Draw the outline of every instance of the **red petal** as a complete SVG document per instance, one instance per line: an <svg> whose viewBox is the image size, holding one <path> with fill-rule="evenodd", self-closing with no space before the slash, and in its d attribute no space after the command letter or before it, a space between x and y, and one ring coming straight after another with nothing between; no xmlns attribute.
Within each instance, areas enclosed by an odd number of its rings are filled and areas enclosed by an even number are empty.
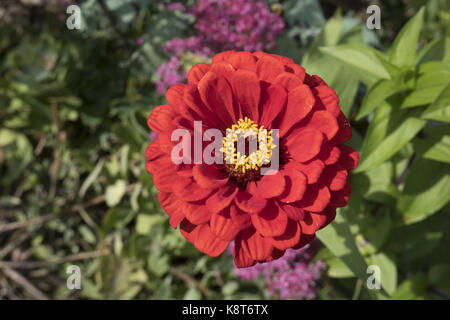
<svg viewBox="0 0 450 320"><path fill-rule="evenodd" d="M268 56L275 59L279 61L283 64L292 64L295 62L290 58L286 57L275 54L271 54L261 51L257 51L253 52L253 54L254 56L259 58L259 59L265 56Z"/></svg>
<svg viewBox="0 0 450 320"><path fill-rule="evenodd" d="M286 229L287 221L287 217L286 213L281 210L273 201L270 201L262 211L257 214L251 215L252 224L258 231L261 235L269 237L278 236L284 233Z"/></svg>
<svg viewBox="0 0 450 320"><path fill-rule="evenodd" d="M296 64L292 63L293 64L287 64L287 66L285 67L292 69L295 75L303 82L305 78L306 73L304 68Z"/></svg>
<svg viewBox="0 0 450 320"><path fill-rule="evenodd" d="M212 194L206 201L206 205L209 211L216 213L222 211L225 207L229 206L238 191L238 187L229 184L222 187Z"/></svg>
<svg viewBox="0 0 450 320"><path fill-rule="evenodd" d="M277 126L280 130L280 138L284 137L285 134L297 123L306 117L310 112L315 103L315 99L311 91L307 85L302 85L288 92L287 103L287 108L281 113L279 118L276 121Z"/></svg>
<svg viewBox="0 0 450 320"><path fill-rule="evenodd" d="M239 234L234 244L234 249L233 256L235 263L235 265L239 268L244 268L252 266L255 264L255 260L251 258L250 254L247 250L247 246L244 248L242 247L240 239L240 235Z"/></svg>
<svg viewBox="0 0 450 320"><path fill-rule="evenodd" d="M236 196L235 201L236 205L242 210L251 214L257 213L259 212L266 206L267 202L268 201L263 198L258 196L253 195L246 191L240 191Z"/></svg>
<svg viewBox="0 0 450 320"><path fill-rule="evenodd" d="M215 55L212 59L212 64L215 64L222 61L225 61L236 51L232 50L227 50L229 51L224 51Z"/></svg>
<svg viewBox="0 0 450 320"><path fill-rule="evenodd" d="M196 248L206 254L210 256L215 257L219 255L227 248L229 241L225 241L216 236L211 230L208 224L200 224L193 232L193 243Z"/></svg>
<svg viewBox="0 0 450 320"><path fill-rule="evenodd" d="M172 129L172 121L177 115L174 107L170 105L161 105L154 108L151 113L148 119L147 123L150 129L158 133L164 132Z"/></svg>
<svg viewBox="0 0 450 320"><path fill-rule="evenodd" d="M263 237L252 227L246 229L241 231L238 235L234 244L239 246L247 256L249 256L254 260L263 260L272 254L273 247L271 244L269 239Z"/></svg>
<svg viewBox="0 0 450 320"><path fill-rule="evenodd" d="M177 175L182 176L180 177L191 178L193 175L192 170L195 165L191 164L186 164L182 163L178 165L177 164L176 171Z"/></svg>
<svg viewBox="0 0 450 320"><path fill-rule="evenodd" d="M171 156L171 152L172 152L175 145L176 144L172 141L171 140L171 134L159 134L158 136L158 140L161 150L165 153ZM169 161L172 162L172 160ZM169 157L170 160L170 156Z"/></svg>
<svg viewBox="0 0 450 320"><path fill-rule="evenodd" d="M171 105L184 104L183 98L184 94L184 90L187 88L187 84L175 84L169 88L165 95L166 98Z"/></svg>
<svg viewBox="0 0 450 320"><path fill-rule="evenodd" d="M313 219L313 217L310 212L305 212L304 220L300 221L301 231L302 235L313 235L319 228L320 227L317 220Z"/></svg>
<svg viewBox="0 0 450 320"><path fill-rule="evenodd" d="M240 227L233 223L232 219L230 215L230 210L231 209L227 208L222 211L218 213L212 214L210 222L210 227L212 232L224 240L229 241L233 240L237 235L241 229Z"/></svg>
<svg viewBox="0 0 450 320"><path fill-rule="evenodd" d="M304 234L302 232L299 243L293 247L291 248L294 249L299 249L303 247L309 243L315 238L315 234L312 235Z"/></svg>
<svg viewBox="0 0 450 320"><path fill-rule="evenodd" d="M324 210L330 202L330 193L329 189L325 186L310 185L307 190L303 198L299 203L299 204L304 210L309 211L316 212L320 212Z"/></svg>
<svg viewBox="0 0 450 320"><path fill-rule="evenodd" d="M324 183L326 183L329 187L330 191L335 191L342 190L344 187L347 181L348 175L348 171L344 169L340 170L336 167L327 167L323 175L324 177Z"/></svg>
<svg viewBox="0 0 450 320"><path fill-rule="evenodd" d="M304 246L310 242L315 238L315 232L318 230L319 226L315 223L318 221L313 220L313 218L309 212L305 212L305 216L304 220L300 221L301 233L301 237L299 243L295 246L292 248L297 249L298 249Z"/></svg>
<svg viewBox="0 0 450 320"><path fill-rule="evenodd" d="M202 188L190 178L186 178L178 177L178 179L172 181L173 187L173 191L181 200L188 201L198 201L204 199L210 195L212 191L211 189L206 189Z"/></svg>
<svg viewBox="0 0 450 320"><path fill-rule="evenodd" d="M223 123L217 116L215 113L211 112L208 108L203 102L196 86L189 86L184 92L184 101L189 108L189 111L193 114L193 118L197 120L202 120L203 124L211 127L216 127L219 129L224 129L227 127Z"/></svg>
<svg viewBox="0 0 450 320"><path fill-rule="evenodd" d="M292 247L298 243L300 239L301 231L300 227L298 222L292 219L288 219L287 227L286 228L285 232L281 235L276 237L270 238L270 241L274 247L278 248L280 250L285 250Z"/></svg>
<svg viewBox="0 0 450 320"><path fill-rule="evenodd" d="M325 167L324 163L320 160L316 159L317 160L312 160L305 163L300 163L296 164L296 168L302 171L307 177L308 184L313 184L317 182L318 182L319 178L321 175Z"/></svg>
<svg viewBox="0 0 450 320"><path fill-rule="evenodd" d="M220 62L212 65L210 71L211 71L215 74L226 79L230 85L235 72L236 71L231 64L232 63L227 62L223 61L225 62Z"/></svg>
<svg viewBox="0 0 450 320"><path fill-rule="evenodd" d="M159 143L158 139L150 143L145 152L145 158L148 160L155 160L162 157L164 154L161 149Z"/></svg>
<svg viewBox="0 0 450 320"><path fill-rule="evenodd" d="M325 218L323 222L322 223L321 229L325 227L335 219L336 215L336 208L332 208L328 207L322 214L325 215ZM310 213L313 215L315 215L315 213Z"/></svg>
<svg viewBox="0 0 450 320"><path fill-rule="evenodd" d="M286 185L284 193L280 197L280 201L288 203L294 202L299 200L303 197L304 191L305 193L307 179L305 175L297 170L293 168L288 168L283 169L282 173L285 177Z"/></svg>
<svg viewBox="0 0 450 320"><path fill-rule="evenodd" d="M158 172L161 167L162 166L166 167L172 165L173 165L173 168L174 174L176 170L175 167L172 162L170 157L166 154L162 152L161 151L161 156L155 159L150 161L146 161L146 168L150 173L154 173Z"/></svg>
<svg viewBox="0 0 450 320"><path fill-rule="evenodd" d="M239 113L235 106L233 99L232 92L227 80L223 77L221 77L210 71L204 76L198 84L198 87L201 98L210 111L217 114L224 124L236 123L236 117Z"/></svg>
<svg viewBox="0 0 450 320"><path fill-rule="evenodd" d="M170 217L170 224L175 230L178 225L185 217L181 209L181 202L171 193L159 192L157 197L161 205L164 210Z"/></svg>
<svg viewBox="0 0 450 320"><path fill-rule="evenodd" d="M338 124L339 126L339 130L333 139L332 143L336 145L339 144L343 143L349 140L352 136L352 132L350 124L343 113L341 112L337 119Z"/></svg>
<svg viewBox="0 0 450 320"><path fill-rule="evenodd" d="M325 165L329 165L334 164L338 161L341 155L341 151L340 151L339 147L335 146L331 147L332 146L327 146L323 148L322 147L321 153L320 151L319 157L324 163Z"/></svg>
<svg viewBox="0 0 450 320"><path fill-rule="evenodd" d="M208 222L209 221L211 217L211 213L206 207L204 204L197 204L190 202L182 202L180 208L183 212L187 219L192 223L197 225Z"/></svg>
<svg viewBox="0 0 450 320"><path fill-rule="evenodd" d="M260 79L267 82L274 83L275 79L280 73L284 72L284 66L279 60L267 55L263 55L258 61L256 67L256 72L259 78Z"/></svg>
<svg viewBox="0 0 450 320"><path fill-rule="evenodd" d="M332 192L331 197L330 205L333 207L342 207L346 206L349 200L352 188L352 187L348 181L343 189L338 191Z"/></svg>
<svg viewBox="0 0 450 320"><path fill-rule="evenodd" d="M313 129L303 129L294 131L287 139L286 144L289 153L293 159L299 162L305 162L315 157L320 151L322 145L323 139L323 135L320 131Z"/></svg>
<svg viewBox="0 0 450 320"><path fill-rule="evenodd" d="M298 207L296 206L298 205L293 205L281 203L279 203L280 208L285 212L288 217L297 221L302 220L304 217L304 210Z"/></svg>
<svg viewBox="0 0 450 320"><path fill-rule="evenodd" d="M264 175L260 180L256 182L256 190L253 191L255 196L261 197L267 199L279 196L284 192L285 188L285 180L283 175L280 171L276 171L274 174L268 175ZM273 173L273 171L268 171L271 172Z"/></svg>
<svg viewBox="0 0 450 320"><path fill-rule="evenodd" d="M239 69L251 71L251 72L255 73L256 69L256 62L254 56L249 52L235 52L230 55L227 60L235 69L239 70Z"/></svg>
<svg viewBox="0 0 450 320"><path fill-rule="evenodd" d="M334 90L326 84L322 84L314 88L314 90L319 99L321 106L325 107L327 111L329 111L333 116L337 118L340 114L341 110L339 106L339 100L338 96Z"/></svg>
<svg viewBox="0 0 450 320"><path fill-rule="evenodd" d="M280 84L289 91L290 91L302 85L303 83L301 79L292 73L284 72L280 74L279 74L275 80L274 83Z"/></svg>
<svg viewBox="0 0 450 320"><path fill-rule="evenodd" d="M240 226L240 229L250 226L251 222L250 218L250 214L245 211L242 210L233 203L230 206L230 215L234 224Z"/></svg>
<svg viewBox="0 0 450 320"><path fill-rule="evenodd" d="M210 69L210 65L205 63L196 63L190 70L187 77L189 85L190 84L197 85L199 82L203 77Z"/></svg>
<svg viewBox="0 0 450 320"><path fill-rule="evenodd" d="M310 212L313 222L317 231L325 226L325 224L327 221L327 215L323 212L318 213Z"/></svg>
<svg viewBox="0 0 450 320"><path fill-rule="evenodd" d="M193 243L194 237L194 231L197 227L197 225L193 224L187 220L186 218L182 220L180 224L180 232L185 239L192 243Z"/></svg>
<svg viewBox="0 0 450 320"><path fill-rule="evenodd" d="M286 250L280 250L274 247L270 256L265 259L264 262L268 262L279 259L280 258L284 255L285 251Z"/></svg>
<svg viewBox="0 0 450 320"><path fill-rule="evenodd" d="M285 89L280 85L275 84L268 87L268 89L263 91L262 101L264 101L260 114L262 114L259 124L267 128L269 128L274 120L280 113L283 109L285 105L287 97L287 93Z"/></svg>
<svg viewBox="0 0 450 320"><path fill-rule="evenodd" d="M335 117L329 112L324 110L320 110L313 113L311 118L306 126L314 128L322 132L327 136L328 140L331 140L335 136L339 129L338 123Z"/></svg>
<svg viewBox="0 0 450 320"><path fill-rule="evenodd" d="M171 192L175 186L174 184L174 180L176 176L175 166L170 163L165 163L159 167L159 170L154 172L153 175L153 181L158 191Z"/></svg>
<svg viewBox="0 0 450 320"><path fill-rule="evenodd" d="M176 213L174 213L170 218L169 223L175 230L181 222L185 217L183 213L181 211Z"/></svg>
<svg viewBox="0 0 450 320"><path fill-rule="evenodd" d="M228 180L228 175L222 171L217 169L214 165L200 164L193 167L192 173L195 180L202 188L212 188L216 189L223 186L227 184Z"/></svg>
<svg viewBox="0 0 450 320"><path fill-rule="evenodd" d="M243 70L237 70L234 74L232 78L232 87L236 97L243 112L243 116L247 116L254 121L258 121L258 108L261 91L260 86L259 80L254 73L249 71Z"/></svg>
<svg viewBox="0 0 450 320"><path fill-rule="evenodd" d="M343 167L349 170L354 169L356 168L359 162L359 156L358 152L348 146L342 145L339 147L341 151L341 156L339 159L338 163Z"/></svg>

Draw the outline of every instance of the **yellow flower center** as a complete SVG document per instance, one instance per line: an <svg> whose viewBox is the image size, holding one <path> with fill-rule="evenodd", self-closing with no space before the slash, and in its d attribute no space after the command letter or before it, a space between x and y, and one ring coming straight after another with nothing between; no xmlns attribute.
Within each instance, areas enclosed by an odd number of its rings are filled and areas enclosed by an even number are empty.
<svg viewBox="0 0 450 320"><path fill-rule="evenodd" d="M223 139L223 146L220 150L223 152L227 170L232 175L239 178L244 178L245 175L251 173L248 171L258 171L264 165L269 164L272 154L272 150L276 147L273 143L273 139L271 134L271 130L267 130L263 126L259 126L247 117L238 120L232 127L227 129L226 135Z"/></svg>

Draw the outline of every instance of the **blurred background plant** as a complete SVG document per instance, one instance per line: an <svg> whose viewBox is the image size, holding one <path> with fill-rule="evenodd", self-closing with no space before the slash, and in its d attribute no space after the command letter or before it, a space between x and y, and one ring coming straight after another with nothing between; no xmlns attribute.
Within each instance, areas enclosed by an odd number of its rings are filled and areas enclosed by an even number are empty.
<svg viewBox="0 0 450 320"><path fill-rule="evenodd" d="M49 299L232 299L387 299L448 299L450 295L450 206L450 134L450 3L445 0L364 1L272 0L163 1L141 0L7 0L0 3L0 226L0 299L30 298ZM166 102L162 93L168 85L184 80L188 69L196 62L207 62L214 53L227 49L268 51L288 56L304 66L308 73L322 76L339 93L342 109L354 128L351 144L361 152L361 165L352 176L353 192L350 203L330 226L320 232L315 247L289 253L281 260L249 270L235 271L231 256L225 253L216 259L203 255L171 228L156 199L157 192L144 165L144 150L153 137L145 123L152 108ZM366 8L371 3L381 7L381 30L369 31L365 26ZM81 30L68 30L66 9L69 4L79 4L82 15ZM381 291L366 288L367 266L373 264L381 266ZM82 290L68 290L66 268L73 264L80 266Z"/></svg>

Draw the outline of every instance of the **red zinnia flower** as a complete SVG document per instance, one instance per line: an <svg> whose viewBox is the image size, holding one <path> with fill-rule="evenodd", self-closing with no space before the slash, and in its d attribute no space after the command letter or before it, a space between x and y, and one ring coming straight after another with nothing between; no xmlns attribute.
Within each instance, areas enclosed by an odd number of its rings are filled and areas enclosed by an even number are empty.
<svg viewBox="0 0 450 320"><path fill-rule="evenodd" d="M341 144L351 138L351 130L348 122L340 109L338 96L319 76L306 74L304 69L288 58L272 54L228 51L216 55L210 64L199 63L193 66L188 75L188 84L176 84L167 91L166 96L169 104L155 107L148 120L148 125L159 136L146 150L146 167L153 175L155 186L159 191L158 198L163 208L170 217L170 225L176 229L179 224L182 235L198 249L211 256L217 256L225 250L231 240L235 240L234 259L237 267L247 267L259 262L266 262L281 257L287 248L299 248L310 242L315 236L315 232L332 221L336 214L336 208L347 205L352 186L347 182L348 171L355 168L358 162L358 153L351 148ZM207 164L196 161L177 165L172 161L171 154L178 141L171 141L172 133L179 128L187 130L190 135L203 135L207 129L215 128L224 134L222 151L231 146L233 156L244 159L240 164ZM236 156L233 137L227 136L227 129L246 131L253 128L261 136L265 129L278 129L278 142L264 136L270 147L267 152L268 158L259 158L260 153L242 154ZM271 164L272 148L278 148L279 160L279 169L274 175L260 175L260 169ZM202 121L201 132L194 125L194 121ZM204 137L200 143L203 151L207 143ZM259 160L253 164L248 163L253 157ZM192 158L193 152L182 157Z"/></svg>

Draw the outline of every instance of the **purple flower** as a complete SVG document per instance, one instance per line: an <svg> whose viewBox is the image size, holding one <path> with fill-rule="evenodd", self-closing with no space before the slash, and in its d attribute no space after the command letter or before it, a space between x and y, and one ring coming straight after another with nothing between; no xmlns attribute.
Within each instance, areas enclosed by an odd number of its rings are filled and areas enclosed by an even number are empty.
<svg viewBox="0 0 450 320"><path fill-rule="evenodd" d="M183 3L177 2L172 2L174 3L170 3L165 6L166 10L173 11L181 11L181 12L185 11L185 8Z"/></svg>
<svg viewBox="0 0 450 320"><path fill-rule="evenodd" d="M276 36L281 33L284 27L283 20L276 14L271 12L269 8L264 2L257 0L199 0L197 5L191 8L191 12L196 18L195 28L202 37L205 44L216 51L233 50L242 50L255 51L272 49L276 42Z"/></svg>
<svg viewBox="0 0 450 320"><path fill-rule="evenodd" d="M163 51L171 56L171 60L158 68L157 92L162 95L169 86L185 80L187 76L186 70L182 70L181 59L187 53L191 53L200 58L206 60L217 52L229 50L246 51L255 51L268 50L276 44L276 36L281 33L284 27L283 20L276 14L271 12L268 6L260 0L200 0L188 11L196 18L195 28L197 35L186 38L173 38L164 45ZM165 7L169 10L184 10L184 6L180 3L171 3Z"/></svg>
<svg viewBox="0 0 450 320"><path fill-rule="evenodd" d="M262 275L268 290L272 296L277 296L282 299L313 299L317 296L316 281L320 278L322 271L326 268L326 264L322 261L312 262L312 260L317 251L319 242L313 242L298 250L288 249L282 258L266 263L247 268L234 268L235 275L244 280L252 280ZM232 252L232 244L229 248L229 253Z"/></svg>
<svg viewBox="0 0 450 320"><path fill-rule="evenodd" d="M158 94L162 95L166 92L167 88L175 84L183 81L187 76L186 71L182 68L181 62L179 58L175 56L173 56L168 63L165 63L159 66L157 70L158 78L156 82L157 90Z"/></svg>
<svg viewBox="0 0 450 320"><path fill-rule="evenodd" d="M145 41L144 37L139 37L136 41L136 45L139 46L141 46L144 42Z"/></svg>
<svg viewBox="0 0 450 320"><path fill-rule="evenodd" d="M203 43L202 37L198 36L193 36L188 38L183 39L179 38L174 38L166 43L164 46L164 51L169 54L176 55L174 56L180 57L187 52L191 52L200 57L207 58L213 55L214 53L210 48Z"/></svg>

